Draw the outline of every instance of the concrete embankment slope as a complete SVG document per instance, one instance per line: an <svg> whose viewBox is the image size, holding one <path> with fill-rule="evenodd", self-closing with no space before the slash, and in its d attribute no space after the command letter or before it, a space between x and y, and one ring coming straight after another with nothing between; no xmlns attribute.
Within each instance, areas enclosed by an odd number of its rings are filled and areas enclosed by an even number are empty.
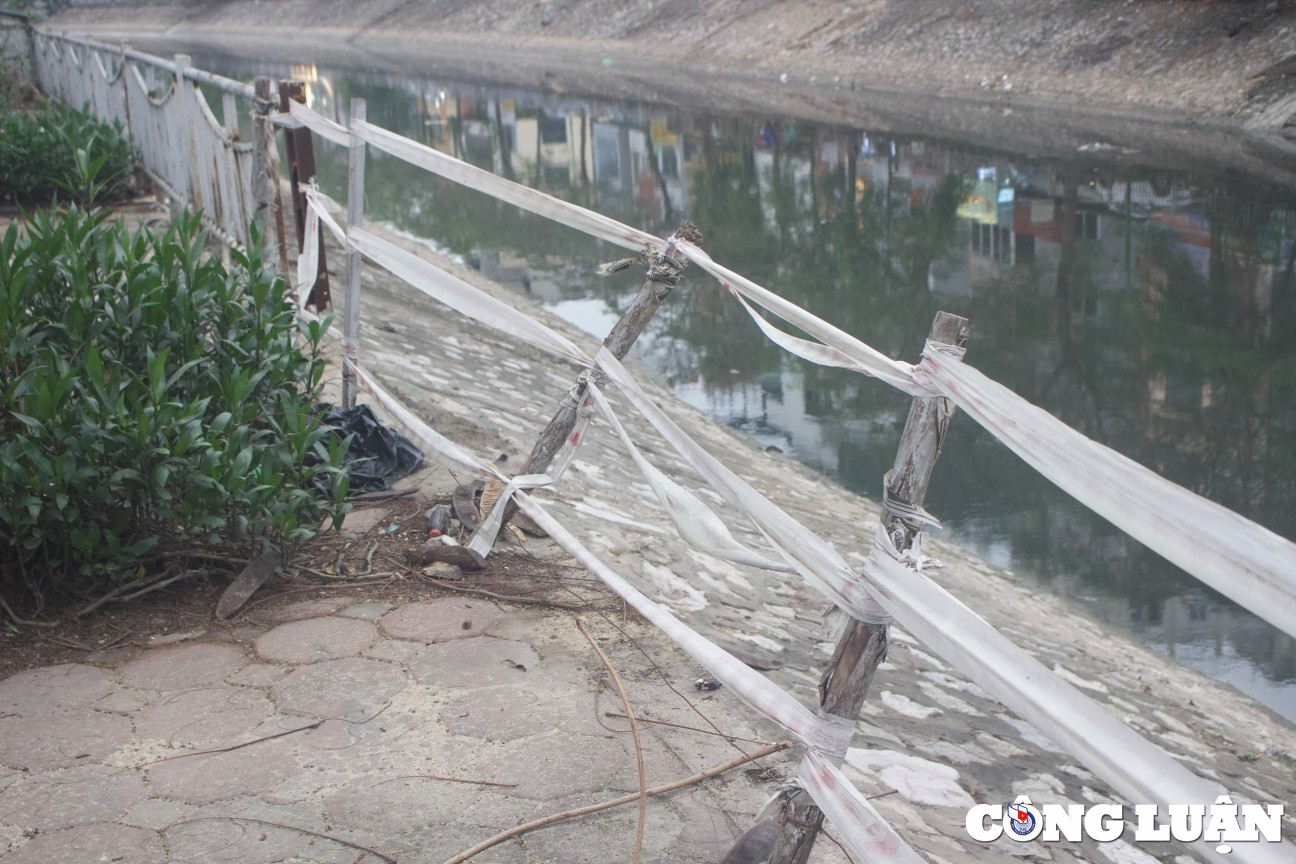
<svg viewBox="0 0 1296 864"><path fill-rule="evenodd" d="M1096 3L1071 0L926 0L920 3L751 0L627 2L616 0L495 0L414 3L403 0L275 0L228 0L212 3L79 5L56 16L55 26L101 33L166 35L178 40L236 40L243 48L260 45L281 55L304 43L331 44L354 54L406 58L425 68L440 63L517 73L527 67L586 76L591 81L638 80L648 93L673 90L723 91L725 79L765 80L775 91L781 83L814 82L824 90L889 90L1020 105L1042 104L1185 119L1248 122L1276 129L1296 112L1291 81L1296 68L1296 4L1253 0L1220 3L1195 0Z"/></svg>
<svg viewBox="0 0 1296 864"><path fill-rule="evenodd" d="M865 795L883 795L875 804L912 843L948 861L1000 859L1008 849L971 843L963 829L970 804L1007 802L1024 793L1035 802L1091 804L1113 796L1107 786L898 627L889 657L879 673L860 721L848 764ZM1295 735L1289 725L1230 688L1177 665L1090 621L1059 598L1024 589L985 562L949 545L933 542L929 551L944 562L938 581L1042 662L1187 765L1259 801L1292 801ZM820 617L826 602L798 578L741 568L693 553L675 537L638 470L606 426L596 422L578 458L558 487L538 494L555 515L611 566L715 641L774 669L770 676L810 704L817 702L817 679L834 645ZM429 303L387 274L365 269L361 359L438 430L488 457L493 451L524 454L574 379L573 370ZM649 383L648 389L685 431L761 491L858 564L868 552L877 518L876 507L790 460L765 453ZM618 411L650 461L716 507L742 542L763 549L762 538L688 471L665 442L614 395ZM1180 850L1168 847L1086 843L1049 845L1052 860L1149 862L1139 851L1168 855ZM593 340L526 300L409 242L404 243L457 275L524 309L589 349ZM708 280L688 273L677 292L715 290ZM970 421L960 416L949 434Z"/></svg>

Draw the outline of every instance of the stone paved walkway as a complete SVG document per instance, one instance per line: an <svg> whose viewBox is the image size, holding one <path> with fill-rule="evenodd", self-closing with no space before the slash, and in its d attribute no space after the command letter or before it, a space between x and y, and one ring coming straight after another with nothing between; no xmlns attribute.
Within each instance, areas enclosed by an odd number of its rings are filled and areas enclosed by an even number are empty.
<svg viewBox="0 0 1296 864"><path fill-rule="evenodd" d="M287 826L369 847L406 864L436 864L514 824L637 790L633 745L624 721L601 716L622 709L611 688L598 688L602 666L568 614L508 608L484 601L442 598L393 607L382 602L310 601L280 608L252 623L210 630L202 638L144 650L108 650L84 663L46 667L0 681L0 845L3 864L102 862L376 862L374 855ZM646 834L646 861L715 861L776 785L737 768L727 776L651 801ZM478 855L479 862L600 862L629 859L637 815L634 804L537 831ZM740 755L737 747L713 735L645 723L642 731L650 787L681 778ZM689 683L700 674L648 628L625 625L665 668L665 675L727 734L772 741L774 732L725 692L699 694ZM596 618L589 623L647 717L705 726L624 637ZM781 753L758 763L785 774L789 756Z"/></svg>

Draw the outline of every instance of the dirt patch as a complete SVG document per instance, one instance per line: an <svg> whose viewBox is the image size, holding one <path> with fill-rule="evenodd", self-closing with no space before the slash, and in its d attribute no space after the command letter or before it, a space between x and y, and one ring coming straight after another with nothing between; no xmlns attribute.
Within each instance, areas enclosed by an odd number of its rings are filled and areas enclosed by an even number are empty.
<svg viewBox="0 0 1296 864"><path fill-rule="evenodd" d="M352 603L382 602L394 605L443 596L472 595L507 604L572 612L571 608L640 620L612 591L544 540L528 538L524 545L510 535L479 571L465 572L453 581L436 579L407 564L405 551L424 542L425 513L437 500L410 497L358 505L354 513L383 516L361 532L329 530L298 549L296 556L229 621L217 621L214 612L221 594L241 569L241 563L175 556L174 564L199 574L131 601L107 604L81 618L76 616L87 600L64 598L46 607L38 617L46 627L0 620L0 680L27 669L65 663L114 662L126 653L198 637L238 640L252 627L280 619L286 607L312 601ZM32 612L18 608L19 617Z"/></svg>

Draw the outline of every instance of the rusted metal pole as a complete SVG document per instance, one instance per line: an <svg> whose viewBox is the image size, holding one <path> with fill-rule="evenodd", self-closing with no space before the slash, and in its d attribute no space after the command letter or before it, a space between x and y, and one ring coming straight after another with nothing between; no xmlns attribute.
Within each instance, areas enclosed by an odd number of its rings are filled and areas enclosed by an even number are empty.
<svg viewBox="0 0 1296 864"><path fill-rule="evenodd" d="M352 98L350 102L350 126L351 136L348 155L348 193L347 206L348 228L361 228L364 221L364 201L366 145L356 131L357 124L366 119L366 101L361 98ZM361 252L349 247L346 253L347 288L344 315L344 355L351 361L358 360L358 338L360 326L361 279L363 261ZM342 392L344 408L353 408L356 392L356 376L354 368L348 364L343 364Z"/></svg>
<svg viewBox="0 0 1296 864"><path fill-rule="evenodd" d="M289 175L299 254L304 247L307 201L301 187L302 183L308 182L316 176L316 170L311 132L304 127L286 130L286 150L289 166ZM331 300L324 240L324 230L322 225L319 230L319 250L317 275L307 304L320 313L331 305ZM287 114L290 110L289 102L294 101L305 104L305 83L301 81L279 81L280 112Z"/></svg>
<svg viewBox="0 0 1296 864"><path fill-rule="evenodd" d="M636 296L604 340L603 345L618 359L623 359L656 312L675 286L687 265L688 259L681 255L670 256L669 252L654 257L648 265L647 277ZM558 410L538 439L528 459L519 474L544 473L575 428L579 407L586 393L585 383L579 381L562 401ZM690 222L683 222L667 242L680 239L700 246L702 239L699 229ZM506 522L516 511L516 506L510 498L505 513Z"/></svg>
<svg viewBox="0 0 1296 864"><path fill-rule="evenodd" d="M826 712L855 721L877 670L887 655L889 625L869 624L851 619L820 681L821 708ZM955 406L943 397L914 397L892 471L888 475L888 497L916 508L921 506ZM780 831L769 859L770 864L806 864L825 817L807 793L794 789L786 797L779 821ZM967 319L940 311L931 328L929 341L964 348L968 334ZM884 508L882 524L901 552L911 546L922 525Z"/></svg>

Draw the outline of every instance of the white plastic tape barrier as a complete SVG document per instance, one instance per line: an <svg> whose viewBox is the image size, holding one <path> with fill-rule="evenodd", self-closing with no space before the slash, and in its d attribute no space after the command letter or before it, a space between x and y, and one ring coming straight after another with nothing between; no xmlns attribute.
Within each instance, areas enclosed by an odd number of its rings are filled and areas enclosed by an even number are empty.
<svg viewBox="0 0 1296 864"><path fill-rule="evenodd" d="M1247 519L1165 479L1128 458L1088 438L975 369L928 350L921 367L944 394L1031 465L1073 497L1173 563L1290 635L1296 636L1296 545Z"/></svg>
<svg viewBox="0 0 1296 864"><path fill-rule="evenodd" d="M900 839L885 820L868 801L832 763L814 751L807 751L797 771L798 782L815 800L844 843L859 860L871 864L925 864L924 860Z"/></svg>
<svg viewBox="0 0 1296 864"><path fill-rule="evenodd" d="M1092 772L1134 803L1210 805L1224 790L1217 784L1200 778L1045 667L933 581L893 560L894 549L881 529L863 570L875 596L905 629L1082 762ZM1273 862L1293 860L1290 844L1235 844L1232 855L1215 855L1215 844L1200 843L1197 851L1219 861Z"/></svg>
<svg viewBox="0 0 1296 864"><path fill-rule="evenodd" d="M294 289L299 307L305 309L318 272L319 248L319 217L316 207L308 205L305 223L305 238L302 250L297 259L297 279Z"/></svg>
<svg viewBox="0 0 1296 864"><path fill-rule="evenodd" d="M771 560L752 551L737 541L722 520L699 499L687 490L667 477L644 458L627 433L601 391L591 385L590 391L595 403L649 484L662 507L670 517L680 537L697 551L727 561L779 572L795 572L794 568L784 563Z"/></svg>
<svg viewBox="0 0 1296 864"><path fill-rule="evenodd" d="M872 598L862 580L858 579L843 559L830 546L775 505L715 459L687 435L646 395L616 358L605 347L595 356L598 366L689 465L733 506L746 514L764 534L771 544L814 588L854 617L867 622L885 623L890 616Z"/></svg>
<svg viewBox="0 0 1296 864"><path fill-rule="evenodd" d="M593 362L587 353L570 340L521 311L440 269L416 255L362 228L353 228L345 233L328 212L338 205L312 187L306 190L309 207L344 246L355 249L375 263L385 268L420 292L462 314L486 324L575 365L589 367Z"/></svg>
<svg viewBox="0 0 1296 864"><path fill-rule="evenodd" d="M379 149L438 175L619 246L638 251L649 249L660 251L667 245L661 239L602 215L508 180L381 128L359 121L354 128L360 138Z"/></svg>
<svg viewBox="0 0 1296 864"><path fill-rule="evenodd" d="M304 104L291 100L289 102L290 116L312 132L335 144L347 147L350 143L350 135L347 128L310 109ZM278 117L283 115L273 115L272 119Z"/></svg>
<svg viewBox="0 0 1296 864"><path fill-rule="evenodd" d="M911 395L936 395L931 388L916 378L911 364L893 360L852 336L745 277L715 262L701 248L681 240L677 245L694 263L720 281L723 287L756 303L785 321L796 326L836 352L822 359L817 358L818 351L806 352L806 348L814 349L815 345L780 332L762 320L744 303L763 331L775 342L790 351L818 363L840 366L843 356L859 371L878 378Z"/></svg>
<svg viewBox="0 0 1296 864"><path fill-rule="evenodd" d="M516 497L519 507L530 516L557 542L691 655L718 679L755 708L794 734L808 746L823 751L829 759L841 759L848 746L855 726L852 721L828 715L818 717L772 682L687 626L612 571L532 499L519 491ZM357 380L393 418L444 464L462 469L476 478L506 480L493 465L478 459L469 451L439 434L392 397L363 370L356 367Z"/></svg>

